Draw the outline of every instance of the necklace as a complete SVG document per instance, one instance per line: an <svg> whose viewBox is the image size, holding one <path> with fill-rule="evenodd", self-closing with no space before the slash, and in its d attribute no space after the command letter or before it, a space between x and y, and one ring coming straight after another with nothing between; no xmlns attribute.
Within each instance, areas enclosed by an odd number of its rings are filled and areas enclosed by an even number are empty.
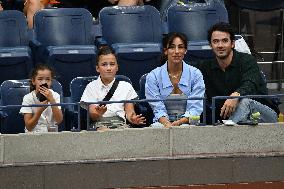
<svg viewBox="0 0 284 189"><path fill-rule="evenodd" d="M181 73L174 75L169 73L168 75L172 78L177 79L178 79L178 78L181 74Z"/></svg>

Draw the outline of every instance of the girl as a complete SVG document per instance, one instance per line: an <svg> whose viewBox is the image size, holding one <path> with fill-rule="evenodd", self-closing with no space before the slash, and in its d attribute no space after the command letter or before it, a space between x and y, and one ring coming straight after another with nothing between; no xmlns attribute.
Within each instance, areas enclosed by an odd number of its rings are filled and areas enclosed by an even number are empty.
<svg viewBox="0 0 284 189"><path fill-rule="evenodd" d="M30 79L30 93L24 96L23 100L22 105L43 104L51 104L60 103L60 95L56 92L51 89L50 88L55 74L52 68L47 65L43 64L37 64L35 68L32 70ZM26 133L31 131L36 132L47 132L49 127L53 127L55 124L57 125L61 123L63 119L62 111L60 106L45 106L41 107L22 107L19 112L24 115L24 120L26 129Z"/></svg>

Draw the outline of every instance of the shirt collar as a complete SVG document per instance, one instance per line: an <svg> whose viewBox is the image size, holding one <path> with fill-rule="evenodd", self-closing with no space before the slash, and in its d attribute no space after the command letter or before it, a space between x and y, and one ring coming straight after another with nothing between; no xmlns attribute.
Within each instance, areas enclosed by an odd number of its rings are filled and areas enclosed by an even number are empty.
<svg viewBox="0 0 284 189"><path fill-rule="evenodd" d="M98 83L100 87L102 90L105 89L110 89L112 86L115 80L115 77L112 82L107 85L103 84L103 83L100 76L98 78Z"/></svg>
<svg viewBox="0 0 284 189"><path fill-rule="evenodd" d="M227 67L237 67L238 66L237 61L235 61L237 56L236 55L237 53L234 49L233 51L233 55L231 64ZM213 61L211 63L211 69L221 69L219 66L216 56Z"/></svg>
<svg viewBox="0 0 284 189"><path fill-rule="evenodd" d="M161 76L162 82L163 80L162 86L163 84L163 88L171 87L172 85L172 84L169 77L167 67L168 62L167 62L161 67L162 69ZM182 60L183 68L183 69L180 81L179 80L179 84L187 86L188 84L189 79L190 75L189 73L189 69L186 68L187 66L185 62L183 61Z"/></svg>

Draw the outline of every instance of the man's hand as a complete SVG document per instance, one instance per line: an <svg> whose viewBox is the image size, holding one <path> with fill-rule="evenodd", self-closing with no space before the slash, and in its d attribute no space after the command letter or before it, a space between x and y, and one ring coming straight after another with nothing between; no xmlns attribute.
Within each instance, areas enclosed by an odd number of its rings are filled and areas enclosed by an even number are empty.
<svg viewBox="0 0 284 189"><path fill-rule="evenodd" d="M220 116L224 119L225 119L231 116L232 114L235 110L238 104L239 100L240 99L236 98L234 99L227 99L221 109L221 111ZM235 92L230 95L231 96L240 96L240 94L236 92Z"/></svg>

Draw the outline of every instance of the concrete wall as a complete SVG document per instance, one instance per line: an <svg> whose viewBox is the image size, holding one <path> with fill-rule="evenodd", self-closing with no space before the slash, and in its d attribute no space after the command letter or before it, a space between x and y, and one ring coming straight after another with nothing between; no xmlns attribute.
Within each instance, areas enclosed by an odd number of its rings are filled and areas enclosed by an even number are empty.
<svg viewBox="0 0 284 189"><path fill-rule="evenodd" d="M242 126L222 126L214 127L210 126L202 127L179 127L167 129L154 129L150 128L138 129L113 130L105 132L85 132L75 133L69 132L37 134L0 135L0 188L95 188L149 186L178 185L215 183L228 183L270 181L284 181L284 124L274 124L276 125Z"/></svg>

